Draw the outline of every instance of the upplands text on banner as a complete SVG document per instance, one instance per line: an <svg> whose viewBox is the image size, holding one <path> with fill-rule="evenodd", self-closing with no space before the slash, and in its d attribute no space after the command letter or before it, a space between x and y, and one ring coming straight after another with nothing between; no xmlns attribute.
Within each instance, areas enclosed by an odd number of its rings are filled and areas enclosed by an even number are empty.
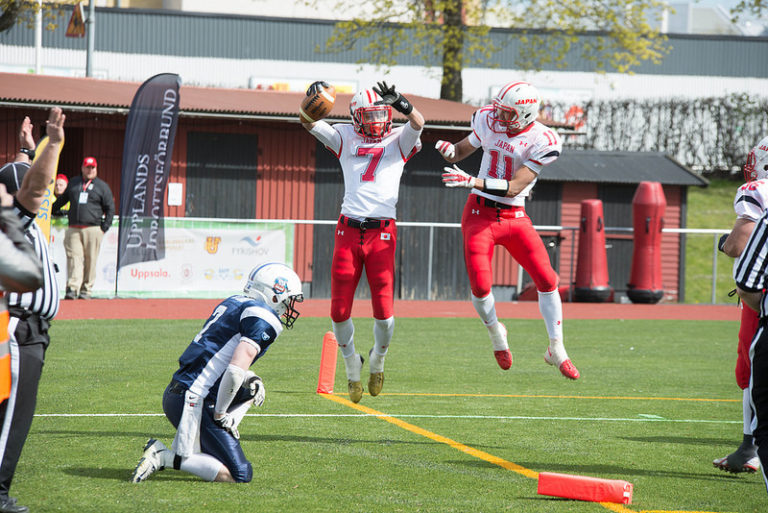
<svg viewBox="0 0 768 513"><path fill-rule="evenodd" d="M178 122L180 77L175 74L159 74L147 80L138 90L133 100L127 120L122 166L120 201L120 218L117 263L117 275L122 267L134 263L164 259L165 245L163 225L165 191L170 170L174 139Z"/></svg>

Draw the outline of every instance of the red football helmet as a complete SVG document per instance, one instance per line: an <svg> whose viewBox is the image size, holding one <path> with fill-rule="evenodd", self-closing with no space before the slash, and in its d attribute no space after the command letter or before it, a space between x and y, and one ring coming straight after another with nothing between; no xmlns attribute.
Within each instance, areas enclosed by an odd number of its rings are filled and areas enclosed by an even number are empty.
<svg viewBox="0 0 768 513"><path fill-rule="evenodd" d="M746 182L768 178L768 137L765 137L750 151L743 169Z"/></svg>
<svg viewBox="0 0 768 513"><path fill-rule="evenodd" d="M488 118L488 124L491 130L496 133L513 133L518 132L534 122L537 118L541 102L539 93L535 87L528 83L519 81L510 83L502 87L498 94L493 100L494 109Z"/></svg>
<svg viewBox="0 0 768 513"><path fill-rule="evenodd" d="M355 131L367 138L381 139L387 136L391 132L392 124L392 110L391 106L384 104L382 99L376 92L371 89L365 89L355 94L350 103L350 112Z"/></svg>

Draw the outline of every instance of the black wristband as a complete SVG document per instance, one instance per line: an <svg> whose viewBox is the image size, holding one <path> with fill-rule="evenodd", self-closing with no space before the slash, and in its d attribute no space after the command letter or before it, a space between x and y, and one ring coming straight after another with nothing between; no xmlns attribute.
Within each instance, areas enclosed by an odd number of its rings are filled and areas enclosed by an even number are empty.
<svg viewBox="0 0 768 513"><path fill-rule="evenodd" d="M725 242L729 235L730 234L723 234L719 240L718 244L717 246L719 251L724 252L724 246Z"/></svg>
<svg viewBox="0 0 768 513"><path fill-rule="evenodd" d="M393 108L399 112L407 116L412 112L413 108L412 104L400 93L398 97L392 105Z"/></svg>
<svg viewBox="0 0 768 513"><path fill-rule="evenodd" d="M509 187L509 182L505 180L501 179L492 179L486 178L484 181L483 191L496 196L505 197L507 194Z"/></svg>
<svg viewBox="0 0 768 513"><path fill-rule="evenodd" d="M34 150L26 148L20 148L20 152L25 154L29 156L30 160L34 160L36 154Z"/></svg>

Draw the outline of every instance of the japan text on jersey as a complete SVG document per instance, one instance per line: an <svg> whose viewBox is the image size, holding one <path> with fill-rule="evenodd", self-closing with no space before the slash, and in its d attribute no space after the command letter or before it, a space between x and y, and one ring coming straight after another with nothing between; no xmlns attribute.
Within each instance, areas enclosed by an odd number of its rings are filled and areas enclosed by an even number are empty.
<svg viewBox="0 0 768 513"><path fill-rule="evenodd" d="M212 314L179 359L179 368L174 375L174 380L181 383L191 391L204 397L210 393L215 399L221 376L226 369L238 344L244 339L259 350L254 360L263 356L269 347L281 333L283 328L278 316L265 302L242 295L237 295L226 299L215 308Z"/></svg>

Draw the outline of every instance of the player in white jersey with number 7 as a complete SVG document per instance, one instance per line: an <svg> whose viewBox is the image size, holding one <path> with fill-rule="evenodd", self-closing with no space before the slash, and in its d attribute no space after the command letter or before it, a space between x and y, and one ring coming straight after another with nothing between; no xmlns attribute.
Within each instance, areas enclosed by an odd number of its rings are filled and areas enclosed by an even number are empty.
<svg viewBox="0 0 768 513"><path fill-rule="evenodd" d="M443 181L447 187L462 187L471 189L462 217L465 261L470 282L473 304L489 333L497 362L503 370L510 369L512 362L505 326L498 321L492 289L491 261L495 244L503 246L528 273L536 284L540 311L544 319L549 337L549 344L544 356L546 362L557 367L564 376L570 379L578 379L580 374L567 355L563 342L561 298L558 291L559 278L550 263L548 254L524 208L525 201L543 168L558 158L562 148L558 134L536 120L541 102L538 91L527 82L513 82L502 87L492 104L474 112L471 123L472 133L455 145L439 140L435 147L447 161L453 163L463 160L479 148L484 151L478 177L471 176L455 166L444 168Z"/></svg>
<svg viewBox="0 0 768 513"><path fill-rule="evenodd" d="M362 399L363 390L360 377L363 359L355 350L354 326L350 317L355 291L364 269L371 291L374 321L374 345L369 354L369 370L368 391L371 396L379 395L383 386L384 359L393 333L394 265L397 232L395 222L400 180L406 162L422 147L419 138L425 121L420 112L392 86L382 82L376 87L360 91L354 95L350 103L351 124L329 124L322 120L302 125L339 159L344 179L344 195L336 231L331 273L331 314L333 330L345 361L350 401L357 403ZM392 107L409 119L404 126L392 128ZM310 86L307 95L314 95L318 82Z"/></svg>

